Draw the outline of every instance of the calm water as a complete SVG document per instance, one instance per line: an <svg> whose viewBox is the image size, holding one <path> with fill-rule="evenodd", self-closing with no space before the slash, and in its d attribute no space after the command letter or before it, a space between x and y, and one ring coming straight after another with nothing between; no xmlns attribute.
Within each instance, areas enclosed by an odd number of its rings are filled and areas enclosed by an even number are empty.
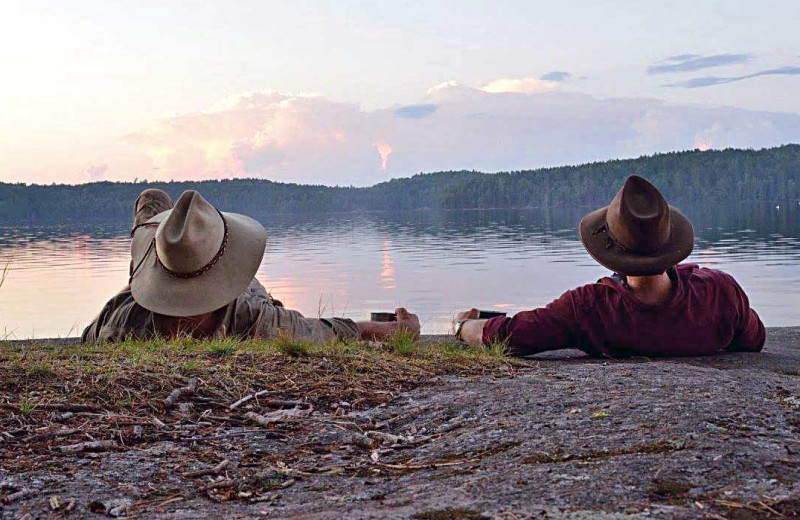
<svg viewBox="0 0 800 520"><path fill-rule="evenodd" d="M285 305L311 316L335 314L360 319L372 311L391 310L402 304L420 315L425 333L447 332L453 311L474 306L513 312L545 304L566 290L606 275L606 271L591 260L577 240L575 228L586 207L557 210L508 210L317 216L313 217L272 216L260 218L269 231L267 252L256 277ZM4 285L0 289L0 338L77 336L109 297L127 282L128 252L127 222L104 225L82 225L0 227L0 269L10 261ZM699 239L690 261L728 271L738 278L768 326L800 325L800 206L794 205L741 207L725 211L714 208L683 208L694 221Z"/></svg>

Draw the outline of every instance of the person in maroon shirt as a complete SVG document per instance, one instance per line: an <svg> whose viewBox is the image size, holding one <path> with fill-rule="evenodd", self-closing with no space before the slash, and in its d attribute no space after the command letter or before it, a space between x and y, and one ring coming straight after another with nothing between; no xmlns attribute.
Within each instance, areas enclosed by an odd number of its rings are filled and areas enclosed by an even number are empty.
<svg viewBox="0 0 800 520"><path fill-rule="evenodd" d="M498 317L487 320L478 319L478 309L458 313L454 321L457 336L473 345L505 343L514 355L525 356L551 350L576 348L594 356L622 357L633 356L705 356L727 351L761 351L766 335L763 323L749 304L747 296L732 276L717 270L702 268L694 264L680 264L693 250L694 236L692 224L680 211L668 205L659 191L641 176L630 176L609 205L585 216L578 227L581 240L591 257L616 274L593 283L568 291L544 308L519 313L512 317Z"/></svg>

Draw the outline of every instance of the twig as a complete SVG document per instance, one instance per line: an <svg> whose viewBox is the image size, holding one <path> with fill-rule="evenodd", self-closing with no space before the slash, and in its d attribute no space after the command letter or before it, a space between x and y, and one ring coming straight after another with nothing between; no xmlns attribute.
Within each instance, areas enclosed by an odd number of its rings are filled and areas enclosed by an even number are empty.
<svg viewBox="0 0 800 520"><path fill-rule="evenodd" d="M59 449L62 452L75 452L98 451L103 451L117 447L117 443L112 440L106 440L102 441L93 441L64 446L60 446Z"/></svg>
<svg viewBox="0 0 800 520"><path fill-rule="evenodd" d="M409 440L405 437L373 430L367 432L367 436L371 438L375 439L383 443L394 444L404 444Z"/></svg>
<svg viewBox="0 0 800 520"><path fill-rule="evenodd" d="M197 490L200 492L205 492L210 490L228 488L234 486L235 482L229 479L218 481L201 487Z"/></svg>
<svg viewBox="0 0 800 520"><path fill-rule="evenodd" d="M197 382L197 378L190 378L186 387L182 387L174 389L170 394L164 401L165 407L169 409L169 408L173 408L178 400L185 396L194 395L196 391Z"/></svg>
<svg viewBox="0 0 800 520"><path fill-rule="evenodd" d="M45 410L54 410L78 412L99 412L103 409L94 405L82 404L52 403L50 404L37 404L33 405L34 409ZM18 405L7 403L0 403L0 408L9 409L19 411L20 407Z"/></svg>
<svg viewBox="0 0 800 520"><path fill-rule="evenodd" d="M24 488L14 493L10 494L3 499L3 503L8 504L12 503L19 500L26 498L35 494L36 492L32 489L28 488Z"/></svg>
<svg viewBox="0 0 800 520"><path fill-rule="evenodd" d="M182 476L190 478L200 477L202 476L219 474L231 464L231 462L229 459L225 459L219 463L219 464L212 468L190 472L184 473Z"/></svg>
<svg viewBox="0 0 800 520"><path fill-rule="evenodd" d="M21 442L25 442L29 443L33 442L37 442L54 438L62 436L69 436L82 430L75 428L75 429L65 429L39 434L32 435L28 437L21 439Z"/></svg>
<svg viewBox="0 0 800 520"><path fill-rule="evenodd" d="M254 412L249 412L244 415L246 419L264 427L269 427L276 422L262 415L260 415Z"/></svg>
<svg viewBox="0 0 800 520"><path fill-rule="evenodd" d="M393 464L379 463L378 465L389 469L406 470L433 469L441 467L453 466L478 462L478 459L466 459L458 461L438 462L434 462L419 464Z"/></svg>
<svg viewBox="0 0 800 520"><path fill-rule="evenodd" d="M270 400L263 403L266 406L274 408L299 408L306 409L311 407L310 403L302 401L288 400Z"/></svg>
<svg viewBox="0 0 800 520"><path fill-rule="evenodd" d="M271 390L263 390L252 394L248 395L240 399L229 406L229 410L234 410L243 404L244 404L255 398L271 393Z"/></svg>
<svg viewBox="0 0 800 520"><path fill-rule="evenodd" d="M290 422L298 418L310 415L314 409L310 404L307 409L295 408L284 410L279 410L263 415L258 414L254 412L248 412L243 416L248 420L260 425L264 427L268 427L273 424L283 422Z"/></svg>

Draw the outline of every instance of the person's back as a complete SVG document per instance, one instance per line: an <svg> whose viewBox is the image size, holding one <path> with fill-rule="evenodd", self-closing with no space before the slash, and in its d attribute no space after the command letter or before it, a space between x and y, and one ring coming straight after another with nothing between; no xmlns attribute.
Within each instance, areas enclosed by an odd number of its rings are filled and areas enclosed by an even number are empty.
<svg viewBox="0 0 800 520"><path fill-rule="evenodd" d="M732 277L720 271L701 268L693 264L683 264L667 271L673 286L672 294L660 304L647 304L639 300L621 276L610 277L569 291L544 308L518 313L512 318L495 318L488 321L483 327L483 340L486 344L506 342L517 355L529 355L548 350L567 348L578 348L590 354L620 357L633 355L648 356L694 356L715 354L725 350L759 351L764 343L765 329L757 315L749 306L747 297Z"/></svg>
<svg viewBox="0 0 800 520"><path fill-rule="evenodd" d="M732 277L718 270L701 268L693 264L675 265L691 253L694 237L691 222L677 210L667 205L657 189L640 177L630 177L610 206L591 213L582 220L580 227L581 238L588 252L600 263L618 274L569 291L544 308L519 313L511 318L502 317L478 321L476 309L457 314L457 335L474 344L505 343L516 355L528 355L549 350L577 348L590 354L617 357L636 355L645 356L695 356L715 354L726 350L759 351L765 342L765 329L757 314L751 309L746 294Z"/></svg>

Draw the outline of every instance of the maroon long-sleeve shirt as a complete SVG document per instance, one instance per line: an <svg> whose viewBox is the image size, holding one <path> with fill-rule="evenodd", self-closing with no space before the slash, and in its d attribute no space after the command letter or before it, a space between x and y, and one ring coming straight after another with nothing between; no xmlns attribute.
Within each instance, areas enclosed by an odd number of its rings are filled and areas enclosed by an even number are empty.
<svg viewBox="0 0 800 520"><path fill-rule="evenodd" d="M511 318L501 317L488 320L483 329L483 344L506 342L514 354L523 356L551 350L577 348L592 355L616 357L633 356L698 356L715 354L724 351L761 351L766 335L763 323L749 304L748 298L733 277L720 271L685 263L667 272L673 281L674 290L670 299L660 305L650 305L640 302L620 279L608 278L568 291L544 308L521 312Z"/></svg>

